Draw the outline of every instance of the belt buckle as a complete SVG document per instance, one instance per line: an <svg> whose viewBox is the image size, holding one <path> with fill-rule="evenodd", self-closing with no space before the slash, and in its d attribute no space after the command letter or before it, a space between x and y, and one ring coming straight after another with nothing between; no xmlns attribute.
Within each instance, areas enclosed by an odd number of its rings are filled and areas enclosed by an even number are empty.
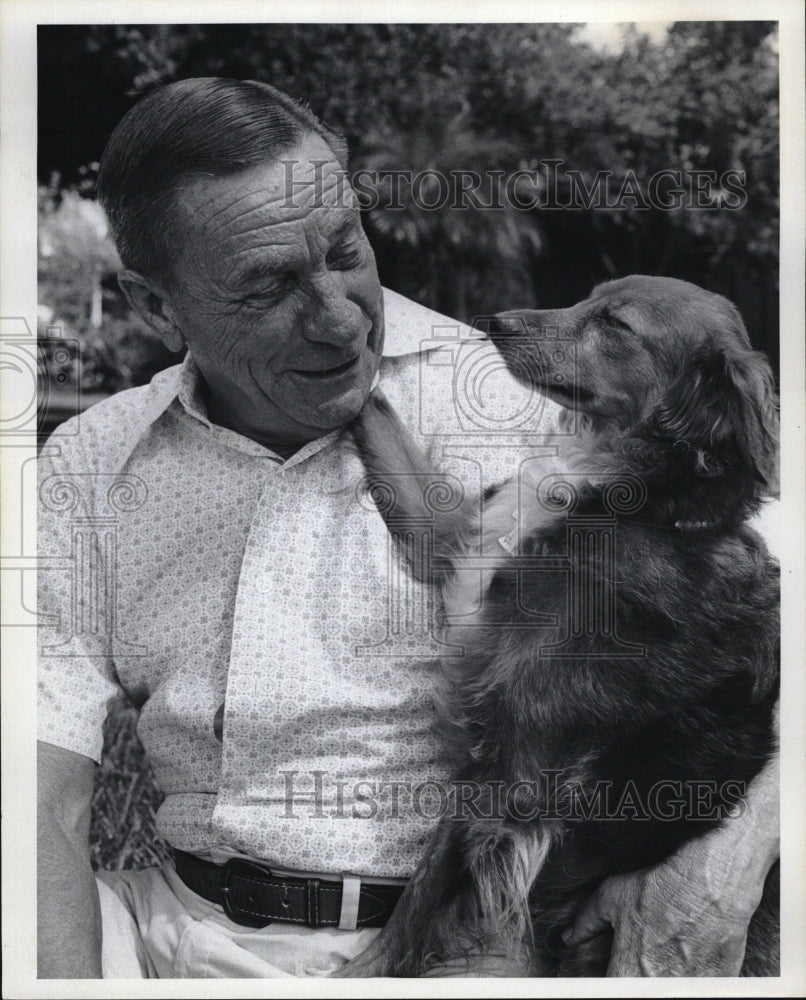
<svg viewBox="0 0 806 1000"><path fill-rule="evenodd" d="M256 862L236 857L228 860L223 866L221 887L222 903L224 911L228 918L238 925L256 928L265 927L272 922L270 918L250 913L248 909L237 904L233 899L233 886L230 884L233 878L253 878L257 875L264 879L273 875L271 869ZM245 897L246 903L250 902L249 887L244 887L237 895Z"/></svg>

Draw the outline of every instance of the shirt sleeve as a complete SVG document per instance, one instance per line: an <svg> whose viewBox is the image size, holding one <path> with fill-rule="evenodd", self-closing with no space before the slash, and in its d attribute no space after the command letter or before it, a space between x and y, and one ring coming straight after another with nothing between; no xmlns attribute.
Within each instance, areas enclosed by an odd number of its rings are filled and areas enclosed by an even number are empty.
<svg viewBox="0 0 806 1000"><path fill-rule="evenodd" d="M103 520L95 516L94 485L98 477L87 457L88 450L80 435L60 434L50 437L38 460L37 550L38 636L38 739L100 761L103 743L102 729L110 701L121 692L112 661L110 640L114 625L114 611L109 599L114 599L114 551L110 550Z"/></svg>

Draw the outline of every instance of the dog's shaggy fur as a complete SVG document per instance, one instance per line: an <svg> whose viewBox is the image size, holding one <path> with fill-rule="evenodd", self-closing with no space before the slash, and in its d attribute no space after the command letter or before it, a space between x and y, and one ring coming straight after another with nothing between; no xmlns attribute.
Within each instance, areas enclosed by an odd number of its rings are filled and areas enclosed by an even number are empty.
<svg viewBox="0 0 806 1000"><path fill-rule="evenodd" d="M556 507L557 493L507 482L481 504L466 500L436 523L435 554L447 570L430 570L409 553L415 573L442 579L450 641L464 645L464 656L446 659L445 713L457 755L456 778L477 783L526 783L498 817L444 818L385 931L365 954L344 969L346 975L422 975L430 966L462 952L506 952L532 975L568 974L558 931L568 925L579 902L607 875L652 865L716 823L685 813L670 821L659 817L672 798L651 798L659 782L715 782L717 804L725 804L759 772L774 750L773 711L778 689L778 569L761 539L745 522L776 489L777 415L772 377L764 357L752 351L738 312L728 300L682 281L635 276L599 286L586 301L566 310L500 313L489 332L511 373L574 412L582 427L563 457L575 501ZM391 473L412 472L410 490L396 477L396 523L431 516L418 483L435 477L382 396L369 400L353 431L372 485ZM645 655L622 656L599 630L569 628L569 595L581 589L613 602L617 638ZM569 523L613 517L615 479L637 484L643 502L616 505L613 559L582 546L569 546ZM601 782L610 782L617 802L626 793L638 799L639 812L582 815L567 806L575 788L590 802ZM557 569L516 573L518 557L557 556ZM487 556L483 605L477 605L480 570L466 567L469 556ZM603 975L606 956L593 953L582 972ZM554 616L556 624L535 625L534 611ZM655 815L640 816L640 803L655 803ZM519 507L519 522L512 542L512 511ZM553 792L543 778L559 771Z"/></svg>

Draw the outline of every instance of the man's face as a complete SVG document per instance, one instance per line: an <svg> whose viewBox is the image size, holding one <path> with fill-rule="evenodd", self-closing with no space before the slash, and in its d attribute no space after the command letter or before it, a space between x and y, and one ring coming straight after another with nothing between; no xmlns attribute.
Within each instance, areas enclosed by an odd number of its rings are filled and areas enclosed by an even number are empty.
<svg viewBox="0 0 806 1000"><path fill-rule="evenodd" d="M371 388L380 361L383 338L382 294L373 253L362 228L356 199L329 147L317 136L308 136L280 159L294 164L262 164L226 177L196 176L178 192L179 231L183 238L173 269L173 283L166 297L183 336L211 391L210 416L271 445L296 446L341 426L358 413Z"/></svg>

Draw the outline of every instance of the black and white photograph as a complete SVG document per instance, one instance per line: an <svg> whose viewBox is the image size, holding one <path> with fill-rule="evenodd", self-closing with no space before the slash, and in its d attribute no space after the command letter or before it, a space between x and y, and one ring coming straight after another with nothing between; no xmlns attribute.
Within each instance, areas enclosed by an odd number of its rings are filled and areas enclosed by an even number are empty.
<svg viewBox="0 0 806 1000"><path fill-rule="evenodd" d="M804 16L799 3L394 5L300 3L298 12L249 3L11 3L2 13L3 163L0 456L3 484L4 995L11 997L246 996L800 996L806 988L804 830Z"/></svg>

